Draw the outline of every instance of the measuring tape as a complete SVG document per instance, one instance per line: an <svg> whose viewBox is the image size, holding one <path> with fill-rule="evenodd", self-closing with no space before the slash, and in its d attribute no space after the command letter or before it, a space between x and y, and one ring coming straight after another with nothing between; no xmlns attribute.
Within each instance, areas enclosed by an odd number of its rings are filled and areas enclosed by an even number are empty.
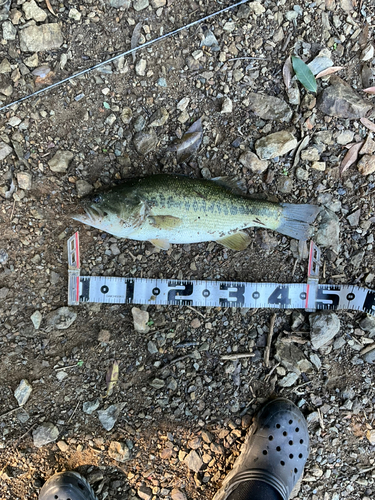
<svg viewBox="0 0 375 500"><path fill-rule="evenodd" d="M80 276L79 251L79 236L77 231L68 241L69 276L68 287L68 305L75 305L87 302L118 304L184 305L199 307L273 308L282 309L303 309L310 311L326 309L331 310L351 310L362 311L375 316L375 291L352 285L330 285L318 283L319 273L320 249L311 241L307 283L280 284L276 283L253 283L234 281L188 280L86 276Z"/></svg>

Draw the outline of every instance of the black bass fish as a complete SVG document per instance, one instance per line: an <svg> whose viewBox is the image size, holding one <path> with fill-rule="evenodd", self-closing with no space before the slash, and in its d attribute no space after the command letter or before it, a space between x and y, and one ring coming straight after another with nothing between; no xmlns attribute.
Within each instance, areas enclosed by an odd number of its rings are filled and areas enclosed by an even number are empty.
<svg viewBox="0 0 375 500"><path fill-rule="evenodd" d="M260 227L270 229L299 240L308 240L312 231L311 224L320 210L320 207L308 204L299 204L277 203L252 199L239 193L233 180L226 178L218 178L210 180L194 179L180 175L159 174L147 177L130 179L120 185L82 200L86 215L74 215L73 219L94 227L118 237L150 242L160 249L167 250L171 243L182 244L215 241L233 250L244 250L250 242L250 236L242 230L252 227Z"/></svg>

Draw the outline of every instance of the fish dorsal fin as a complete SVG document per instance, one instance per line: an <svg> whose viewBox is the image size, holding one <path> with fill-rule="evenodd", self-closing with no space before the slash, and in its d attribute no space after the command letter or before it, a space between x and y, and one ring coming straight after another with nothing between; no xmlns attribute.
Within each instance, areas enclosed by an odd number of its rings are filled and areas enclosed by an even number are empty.
<svg viewBox="0 0 375 500"><path fill-rule="evenodd" d="M237 194L242 194L240 195L246 194L246 187L244 187L241 181L235 177L225 176L219 176L221 177L217 177L210 179L214 182L228 189L234 193Z"/></svg>
<svg viewBox="0 0 375 500"><path fill-rule="evenodd" d="M160 229L173 229L181 225L182 224L182 220L180 218L169 215L156 215L154 216L149 216L149 221L151 225Z"/></svg>
<svg viewBox="0 0 375 500"><path fill-rule="evenodd" d="M157 248L161 249L162 250L167 250L170 248L170 244L168 240L164 239L150 239L149 241Z"/></svg>
<svg viewBox="0 0 375 500"><path fill-rule="evenodd" d="M225 247L234 250L240 251L245 249L249 244L251 240L249 235L246 233L241 231L226 237L217 240L217 243L219 243Z"/></svg>

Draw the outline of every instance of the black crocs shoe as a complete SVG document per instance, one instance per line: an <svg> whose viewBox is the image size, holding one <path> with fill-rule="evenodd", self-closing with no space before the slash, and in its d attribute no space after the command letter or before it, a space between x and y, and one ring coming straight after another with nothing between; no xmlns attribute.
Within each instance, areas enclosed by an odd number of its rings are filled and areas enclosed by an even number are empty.
<svg viewBox="0 0 375 500"><path fill-rule="evenodd" d="M301 412L291 401L284 399L276 399L266 404L260 411L254 420L252 427L232 470L225 479L221 488L215 495L213 500L226 500L239 486L248 481L254 481L266 483L277 491L283 500L287 500L294 487L301 476L309 453L309 439L306 420Z"/></svg>
<svg viewBox="0 0 375 500"><path fill-rule="evenodd" d="M56 474L46 481L39 494L38 500L98 500L93 490L87 480L77 473L72 471L68 471Z"/></svg>

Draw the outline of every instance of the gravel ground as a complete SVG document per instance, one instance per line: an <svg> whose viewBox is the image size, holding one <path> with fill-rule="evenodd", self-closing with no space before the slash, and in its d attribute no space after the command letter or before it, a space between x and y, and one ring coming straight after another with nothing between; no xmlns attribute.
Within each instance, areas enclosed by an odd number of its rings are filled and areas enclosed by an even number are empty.
<svg viewBox="0 0 375 500"><path fill-rule="evenodd" d="M317 203L323 207L317 239L322 251L322 283L374 286L373 248L375 145L372 140L373 97L361 89L373 86L373 31L375 11L372 2L355 0L265 1L248 3L129 56L1 112L0 119L0 388L0 498L35 499L45 480L58 471L73 468L87 475L100 499L211 498L235 460L257 407L272 395L283 395L297 403L309 421L311 454L296 498L303 500L371 499L375 497L374 358L375 320L360 312L306 314L302 311L276 311L269 363L263 361L273 311L148 306L143 332L135 330L131 306L86 304L67 310L67 237L80 230L82 274L94 275L288 282L305 282L307 269L306 253L293 240L270 231L251 229L252 243L244 252L234 252L214 243L174 245L167 251L156 250L151 244L118 239L73 221L69 216L78 209L80 196L128 177L161 173L183 173L193 177L238 176L249 194L271 200ZM95 64L227 6L220 1L124 0L61 4L18 0L5 3L0 13L3 34L0 51L0 102L4 105ZM320 54L344 70L318 79L317 97L286 75L284 64L291 53L310 63ZM196 155L185 163L178 163L172 146L198 118L202 119L203 141ZM106 397L106 374L116 359L119 364L119 379L111 394ZM367 142L351 150L353 164L342 168L348 144ZM275 152L267 159L259 139ZM282 131L282 146L269 134Z"/></svg>

